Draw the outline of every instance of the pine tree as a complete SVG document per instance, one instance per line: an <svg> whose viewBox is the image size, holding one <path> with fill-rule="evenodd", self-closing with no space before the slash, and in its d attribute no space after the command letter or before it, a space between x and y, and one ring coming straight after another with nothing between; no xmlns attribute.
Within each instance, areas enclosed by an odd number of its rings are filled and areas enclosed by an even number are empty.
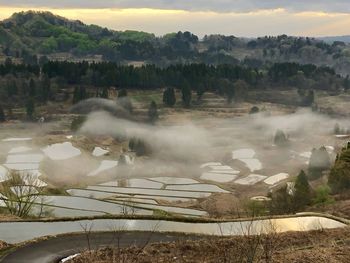
<svg viewBox="0 0 350 263"><path fill-rule="evenodd" d="M191 103L191 99L192 95L191 89L188 83L186 82L185 82L182 87L182 99L184 107L190 107Z"/></svg>
<svg viewBox="0 0 350 263"><path fill-rule="evenodd" d="M41 101L43 102L47 102L50 97L51 91L51 82L48 76L46 75L44 75L41 82L41 95L40 93Z"/></svg>
<svg viewBox="0 0 350 263"><path fill-rule="evenodd" d="M159 117L158 113L158 109L157 104L153 101L152 101L149 108L148 112L149 120L151 123L155 123L158 119Z"/></svg>
<svg viewBox="0 0 350 263"><path fill-rule="evenodd" d="M105 98L108 99L108 88L106 87L104 87L101 94L101 98Z"/></svg>
<svg viewBox="0 0 350 263"><path fill-rule="evenodd" d="M334 127L334 133L335 135L339 135L341 132L340 126L337 122Z"/></svg>
<svg viewBox="0 0 350 263"><path fill-rule="evenodd" d="M348 74L344 80L344 84L342 85L344 85L344 89L346 90L350 89L350 79Z"/></svg>
<svg viewBox="0 0 350 263"><path fill-rule="evenodd" d="M308 181L307 177L304 171L302 169L295 182L295 188L293 202L296 209L297 210L303 209L303 208L311 203L312 196L311 195L311 188Z"/></svg>
<svg viewBox="0 0 350 263"><path fill-rule="evenodd" d="M310 90L307 95L306 98L305 96L302 102L302 105L300 106L306 106L304 107L312 106L312 105L314 102L315 98L315 94L313 90Z"/></svg>
<svg viewBox="0 0 350 263"><path fill-rule="evenodd" d="M331 161L328 153L325 147L324 146L319 149L313 149L312 152L309 163L308 171L309 175L308 173L310 179L317 179L321 177L322 176L322 172L330 168L331 164Z"/></svg>
<svg viewBox="0 0 350 263"><path fill-rule="evenodd" d="M29 86L29 96L31 97L35 97L36 95L36 85L34 80L32 79L30 79Z"/></svg>
<svg viewBox="0 0 350 263"><path fill-rule="evenodd" d="M274 138L274 144L281 147L286 146L287 146L289 141L288 140L288 139L282 130L277 130L277 131Z"/></svg>
<svg viewBox="0 0 350 263"><path fill-rule="evenodd" d="M6 119L3 107L2 106L1 104L0 107L0 122L4 122Z"/></svg>
<svg viewBox="0 0 350 263"><path fill-rule="evenodd" d="M132 113L133 109L133 106L131 101L129 97L128 96L127 90L123 89L119 91L118 94L117 102L126 110L130 113Z"/></svg>
<svg viewBox="0 0 350 263"><path fill-rule="evenodd" d="M27 102L26 105L26 113L28 118L31 119L32 119L35 111L35 107L34 100L30 98Z"/></svg>
<svg viewBox="0 0 350 263"><path fill-rule="evenodd" d="M74 88L73 99L73 104L75 104L79 102L80 100L80 95L79 88L77 87Z"/></svg>
<svg viewBox="0 0 350 263"><path fill-rule="evenodd" d="M173 107L175 105L176 101L175 91L174 88L166 88L163 94L163 102L166 106Z"/></svg>
<svg viewBox="0 0 350 263"><path fill-rule="evenodd" d="M127 90L125 89L121 89L118 93L118 98L120 98L127 97L128 93L127 95Z"/></svg>

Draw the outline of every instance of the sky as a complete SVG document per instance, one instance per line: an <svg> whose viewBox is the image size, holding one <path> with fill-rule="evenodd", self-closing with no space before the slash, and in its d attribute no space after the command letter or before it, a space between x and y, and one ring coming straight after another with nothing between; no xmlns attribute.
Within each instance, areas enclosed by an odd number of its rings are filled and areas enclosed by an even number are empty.
<svg viewBox="0 0 350 263"><path fill-rule="evenodd" d="M157 35L163 35L170 32L185 31L190 31L202 37L207 34L220 34L250 37L285 34L297 36L323 36L350 35L350 0L211 0L98 0L94 1L86 0L62 0L58 1L44 0L0 0L0 20L7 18L13 13L27 10L50 11L56 14L72 19L78 19L88 24L95 24L117 30L137 30L155 33Z"/></svg>

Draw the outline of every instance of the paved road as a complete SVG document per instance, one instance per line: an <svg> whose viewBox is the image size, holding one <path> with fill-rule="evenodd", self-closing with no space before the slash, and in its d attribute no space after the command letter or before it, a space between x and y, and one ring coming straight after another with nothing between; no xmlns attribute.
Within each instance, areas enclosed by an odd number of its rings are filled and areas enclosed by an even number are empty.
<svg viewBox="0 0 350 263"><path fill-rule="evenodd" d="M73 235L63 235L51 238L45 241L41 241L36 243L31 243L11 253L1 260L1 263L47 263L58 262L63 258L77 253L88 248L87 236L84 234L75 234ZM187 239L195 239L195 236L186 236L179 234L150 233L148 232L130 232L119 234L108 232L110 233L91 233L89 237L90 248L95 249L99 247L112 246L117 244L119 238L120 246L125 247L132 245L137 245L141 246L149 242L166 242Z"/></svg>

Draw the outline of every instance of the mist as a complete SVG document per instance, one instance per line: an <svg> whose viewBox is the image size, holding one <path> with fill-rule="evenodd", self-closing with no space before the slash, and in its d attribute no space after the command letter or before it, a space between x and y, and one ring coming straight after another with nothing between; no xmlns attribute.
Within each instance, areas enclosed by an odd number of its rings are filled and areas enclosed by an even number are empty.
<svg viewBox="0 0 350 263"><path fill-rule="evenodd" d="M133 175L152 176L159 173L165 176L187 173L191 175L200 175L199 165L206 162L220 162L232 164L231 152L243 148L250 148L256 151L258 157L262 160L265 170L285 162L297 153L307 152L322 146L330 146L341 147L342 142L334 136L333 131L335 123L339 123L343 127L349 127L350 123L343 119L335 119L306 110L300 110L293 114L285 115L272 115L266 112L248 116L229 119L208 118L178 126L152 125L118 118L107 112L100 111L89 114L87 120L78 132L90 136L111 136L117 138L137 138L151 146L152 152L151 156L141 161L136 161ZM286 134L290 141L289 147L279 149L273 145L273 139L278 128ZM304 167L293 167L293 171ZM271 159L271 154L277 155Z"/></svg>

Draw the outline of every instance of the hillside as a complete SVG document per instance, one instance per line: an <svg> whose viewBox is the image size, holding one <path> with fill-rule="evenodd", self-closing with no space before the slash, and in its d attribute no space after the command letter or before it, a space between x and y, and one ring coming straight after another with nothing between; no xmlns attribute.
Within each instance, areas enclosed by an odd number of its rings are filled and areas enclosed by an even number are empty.
<svg viewBox="0 0 350 263"><path fill-rule="evenodd" d="M350 43L350 35L345 35L347 36L335 36L323 37L319 38L319 39L328 43L332 43L331 44L334 42L339 41L347 43Z"/></svg>
<svg viewBox="0 0 350 263"><path fill-rule="evenodd" d="M48 12L38 12L30 11L15 14L0 23L0 57L4 58L8 57L22 59L27 63L35 63L33 56L41 56L45 55L54 60L103 60L121 63L150 63L165 66L170 64L190 62L212 64L242 64L256 68L262 68L268 64L279 62L295 62L305 64L311 63L320 66L332 66L339 73L347 75L350 68L350 44L343 42L326 43L319 39L290 37L285 35L274 37L262 37L255 39L243 39L232 36L210 35L200 39L195 35L189 32L170 33L158 38L154 34L134 31L114 31L94 25L87 25L79 21L72 21Z"/></svg>

